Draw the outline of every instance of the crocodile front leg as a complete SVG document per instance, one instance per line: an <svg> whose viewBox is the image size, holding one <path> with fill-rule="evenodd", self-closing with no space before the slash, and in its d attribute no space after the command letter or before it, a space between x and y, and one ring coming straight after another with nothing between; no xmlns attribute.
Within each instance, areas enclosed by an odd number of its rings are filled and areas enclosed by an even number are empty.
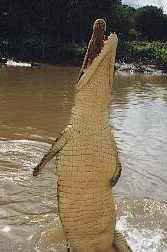
<svg viewBox="0 0 167 252"><path fill-rule="evenodd" d="M33 176L37 176L42 168L61 150L62 150L66 143L67 143L71 136L71 131L70 127L67 127L64 131L60 133L60 135L55 141L52 145L52 146L49 150L44 156L38 165L34 168L33 172Z"/></svg>
<svg viewBox="0 0 167 252"><path fill-rule="evenodd" d="M117 155L116 165L116 169L112 178L111 179L111 184L113 188L117 183L121 175L122 169L121 163L118 156Z"/></svg>
<svg viewBox="0 0 167 252"><path fill-rule="evenodd" d="M113 147L116 157L116 168L114 172L113 176L110 181L111 182L111 186L114 187L117 183L121 175L122 170L122 166L120 161L118 153L118 149L116 144L112 131L111 133L111 139Z"/></svg>
<svg viewBox="0 0 167 252"><path fill-rule="evenodd" d="M130 247L129 247L127 242L122 233L117 231L115 231L114 244L114 245L118 250L120 252L133 252Z"/></svg>

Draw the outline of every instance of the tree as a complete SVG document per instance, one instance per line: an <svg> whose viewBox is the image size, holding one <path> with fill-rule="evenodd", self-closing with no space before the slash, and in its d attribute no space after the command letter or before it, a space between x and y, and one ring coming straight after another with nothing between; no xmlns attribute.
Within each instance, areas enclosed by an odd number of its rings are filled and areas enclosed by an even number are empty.
<svg viewBox="0 0 167 252"><path fill-rule="evenodd" d="M117 11L116 13L114 23L115 21L115 30L119 35L119 33L123 35L126 39L128 39L129 33L129 31L133 29L134 31L135 26L135 22L134 18L136 11L136 9L127 5L120 5L119 7L118 5Z"/></svg>
<svg viewBox="0 0 167 252"><path fill-rule="evenodd" d="M121 4L121 0L105 0L101 1L97 0L72 0L74 1L69 1L68 22L68 32L69 30L68 37L72 40L76 40L78 41L87 40L90 36L92 29L93 22L98 18L104 18L107 22L107 26L109 31L112 26L113 28L114 19L117 7Z"/></svg>
<svg viewBox="0 0 167 252"><path fill-rule="evenodd" d="M45 0L0 0L0 26L1 42L11 46L12 53L15 53L13 48L22 55L22 52L26 47L29 52L33 47L36 53L38 47L39 54L45 55L46 48L52 43L53 47L56 45L62 45L68 42L75 41L79 43L89 40L92 29L93 22L98 18L103 18L106 20L107 24L108 33L112 31L118 31L118 19L119 8L121 5L121 0Z"/></svg>
<svg viewBox="0 0 167 252"><path fill-rule="evenodd" d="M152 40L158 40L162 39L163 35L163 27L164 17L163 10L160 8L153 6L147 6L137 9L135 17L136 28L137 32L141 34L141 38L143 39Z"/></svg>

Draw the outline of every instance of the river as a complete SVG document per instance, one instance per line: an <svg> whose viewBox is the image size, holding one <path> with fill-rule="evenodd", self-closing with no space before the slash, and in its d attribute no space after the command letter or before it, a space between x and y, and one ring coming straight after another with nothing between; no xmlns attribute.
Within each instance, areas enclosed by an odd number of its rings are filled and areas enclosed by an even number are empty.
<svg viewBox="0 0 167 252"><path fill-rule="evenodd" d="M49 147L58 134L68 123L73 102L73 92L72 85L78 74L79 68L45 65L39 67L25 68L4 67L0 68L0 252L38 252L65 251L63 243L55 249L54 233L59 227L59 223L56 199L57 195L56 190L57 179L55 173L54 160L50 162L46 169L36 178L32 177L32 170ZM167 246L167 118L167 80L166 76L120 73L116 73L113 88L112 100L110 107L110 121L118 147L123 168L122 176L114 189L115 198L117 206L117 228L124 233L134 252L167 252Z"/></svg>

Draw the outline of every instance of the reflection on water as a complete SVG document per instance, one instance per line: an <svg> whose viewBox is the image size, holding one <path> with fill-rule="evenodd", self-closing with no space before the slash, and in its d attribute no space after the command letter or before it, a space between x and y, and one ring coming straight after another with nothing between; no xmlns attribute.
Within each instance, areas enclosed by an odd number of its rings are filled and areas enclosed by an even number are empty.
<svg viewBox="0 0 167 252"><path fill-rule="evenodd" d="M166 251L167 246L166 242L167 228L167 204L160 202L156 202L150 199L134 199L134 200L124 198L119 204L119 216L117 225L120 231L127 233L127 237L130 245L134 250L134 251L143 252L145 251L156 252Z"/></svg>
<svg viewBox="0 0 167 252"><path fill-rule="evenodd" d="M166 152L167 136L166 131L167 119L166 115L167 111L167 81L158 81L153 79L148 82L148 78L144 83L143 75L131 79L119 78L115 81L115 87L113 91L112 106L111 105L112 115L112 123L116 130L115 135L120 148L122 161L126 171L126 177L122 177L122 183L120 183L120 194L125 192L138 197L150 197L159 200L159 199L166 200L167 186L167 172L166 168L167 160Z"/></svg>
<svg viewBox="0 0 167 252"><path fill-rule="evenodd" d="M38 178L32 178L32 170L49 147L51 142L59 132L68 122L73 101L72 83L76 78L78 69L67 67L43 66L41 68L25 69L1 68L0 89L0 196L0 252L7 252L35 252L66 251L63 247L67 244L57 244L53 236L61 227L57 212L56 189L57 179L55 173L54 161L53 159ZM167 160L166 150L167 140L166 128L167 122L167 81L165 77L137 75L119 75L115 76L111 108L111 123L115 130L115 136L119 147L123 170L122 177L114 190L118 209L118 220L117 225L118 229L124 232L135 252L167 252L167 202L166 198L167 188L167 172L166 168Z"/></svg>
<svg viewBox="0 0 167 252"><path fill-rule="evenodd" d="M1 68L0 72L1 77L0 80L0 128L2 133L0 137L4 139L31 139L42 141L44 142L57 135L60 129L64 127L69 119L72 102L72 97L71 86L76 76L76 72L73 68L51 67L53 66L44 67L44 66L39 69L31 69L5 68Z"/></svg>

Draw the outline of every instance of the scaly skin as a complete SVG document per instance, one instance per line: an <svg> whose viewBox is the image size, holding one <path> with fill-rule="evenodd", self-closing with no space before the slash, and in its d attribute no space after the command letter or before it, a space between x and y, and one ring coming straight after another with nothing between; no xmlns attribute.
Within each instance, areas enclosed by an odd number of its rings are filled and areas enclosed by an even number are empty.
<svg viewBox="0 0 167 252"><path fill-rule="evenodd" d="M103 49L99 56L97 56L87 70L81 77L76 86L75 104L72 110L72 114L70 122L68 126L58 139L54 143L49 151L34 170L33 176L37 175L40 169L57 154L58 196L58 202L60 217L66 237L70 244L73 252L103 252L112 251L113 244L121 252L129 252L131 251L122 235L115 230L116 219L115 206L112 194L112 188L118 180L121 169L116 147L109 123L109 115L108 106L111 100L111 90L112 86L115 57L117 44L117 37L114 33L105 44Z"/></svg>

